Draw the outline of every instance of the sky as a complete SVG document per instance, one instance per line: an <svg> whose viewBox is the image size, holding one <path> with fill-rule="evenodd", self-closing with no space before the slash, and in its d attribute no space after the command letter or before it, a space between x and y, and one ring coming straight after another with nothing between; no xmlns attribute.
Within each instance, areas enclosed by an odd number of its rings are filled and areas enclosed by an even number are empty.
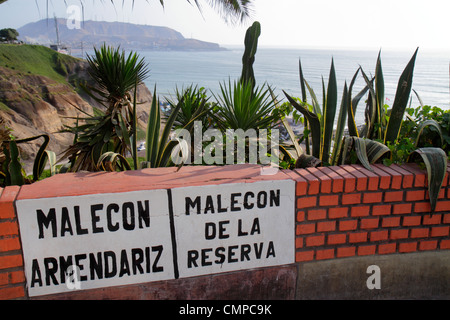
<svg viewBox="0 0 450 320"><path fill-rule="evenodd" d="M181 32L185 37L227 45L243 45L246 30L255 20L261 23L262 33L259 39L259 46L298 47L331 48L399 48L411 51L418 47L425 49L441 49L450 50L450 42L448 35L450 28L450 0L310 0L253 0L252 15L245 23L236 25L229 24L207 4L208 0L198 0L202 5L202 12L185 0L165 0L164 9L158 0L136 0L133 9L129 0L117 0L114 7L109 0L84 0L84 20L113 21L127 22L147 25L166 26ZM0 6L0 29L9 27L18 28L24 25L47 17L46 0L10 0ZM80 0L49 0L48 17L68 17L66 4L80 7Z"/></svg>

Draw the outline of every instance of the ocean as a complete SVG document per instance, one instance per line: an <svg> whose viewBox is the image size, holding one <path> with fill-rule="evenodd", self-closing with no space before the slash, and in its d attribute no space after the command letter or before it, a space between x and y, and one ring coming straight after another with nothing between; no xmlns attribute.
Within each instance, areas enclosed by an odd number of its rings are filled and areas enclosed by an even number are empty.
<svg viewBox="0 0 450 320"><path fill-rule="evenodd" d="M295 97L300 97L301 93L299 77L299 59L301 60L304 76L315 92L320 101L322 96L322 77L327 84L332 58L334 62L337 76L339 94L338 101L339 105L345 81L348 85L360 65L369 76L374 74L379 50L358 50L290 49L260 47L257 52L254 68L257 85L268 84L273 88L280 101L287 101L282 90ZM156 84L157 94L160 100L173 95L177 87L181 89L192 84L208 89L211 93L220 94L220 84L239 79L242 68L243 47L227 47L228 51L206 52L186 52L170 51L162 52L156 51L138 52L150 66L150 77L146 80L146 84L152 92ZM413 86L425 104L439 107L443 109L450 109L450 87L449 74L450 52L443 52L423 51L419 49L414 72ZM415 47L410 50L400 51L381 50L381 57L382 65L385 81L385 103L391 106L394 100L399 77L414 53ZM356 114L357 123L364 123L364 105L362 100ZM360 74L353 91L354 95L365 86L364 80ZM420 104L412 92L412 106L416 107Z"/></svg>

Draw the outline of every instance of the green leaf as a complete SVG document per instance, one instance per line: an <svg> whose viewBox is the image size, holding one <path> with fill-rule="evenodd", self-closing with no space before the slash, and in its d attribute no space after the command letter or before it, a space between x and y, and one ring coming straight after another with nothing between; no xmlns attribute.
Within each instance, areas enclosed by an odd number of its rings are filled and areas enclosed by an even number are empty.
<svg viewBox="0 0 450 320"><path fill-rule="evenodd" d="M418 49L416 49L415 53L404 70L399 80L390 118L387 127L384 141L393 143L397 140L400 130L403 119L404 114L408 103L411 90L412 86L413 75L416 57L417 55Z"/></svg>
<svg viewBox="0 0 450 320"><path fill-rule="evenodd" d="M415 144L416 147L418 147L418 143L420 142L420 138L422 137L423 131L426 127L430 126L435 128L438 132L440 140L439 148L443 146L444 140L442 129L438 122L437 121L432 119L428 119L420 123L417 129L418 132Z"/></svg>
<svg viewBox="0 0 450 320"><path fill-rule="evenodd" d="M421 156L426 166L428 178L428 188L430 200L431 208L431 212L434 212L436 207L438 197L446 174L447 168L447 156L443 150L439 148L421 148L413 151Z"/></svg>
<svg viewBox="0 0 450 320"><path fill-rule="evenodd" d="M335 69L334 64L334 60L332 59L328 84L327 91L324 115L323 141L322 146L322 153L320 158L323 162L328 163L330 154L331 143L334 130L334 122L336 114L337 106L337 82Z"/></svg>

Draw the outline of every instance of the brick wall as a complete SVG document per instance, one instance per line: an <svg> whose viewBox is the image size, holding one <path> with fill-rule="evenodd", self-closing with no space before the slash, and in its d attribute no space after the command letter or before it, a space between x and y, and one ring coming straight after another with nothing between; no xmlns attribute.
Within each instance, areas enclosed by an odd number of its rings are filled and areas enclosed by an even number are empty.
<svg viewBox="0 0 450 320"><path fill-rule="evenodd" d="M274 179L292 179L296 181L296 196L297 208L293 213L296 217L296 262L300 264L316 261L362 256L428 252L450 249L450 185L447 174L439 198L435 214L431 214L428 197L426 172L415 165L385 167L381 165L375 165L373 173L357 165L349 166L314 168L280 172ZM182 169L176 179L171 169L127 173L127 180L122 175L112 174L92 175L88 177L71 177L85 182L86 188L77 190L76 183L67 183L67 179L63 175L41 181L38 187L30 188L8 187L0 190L0 300L27 298L18 224L13 201L20 195L24 197L28 193L38 198L43 196L50 188L60 196L80 194L101 193L111 190L111 186L116 186L116 192L128 191L132 188L145 189L150 182L153 189L166 188L183 185L197 185L227 183L249 179L258 180L271 180L270 176L260 176L258 167L235 166L226 168L212 167L201 168L187 167ZM165 285L161 283L154 286L176 288L177 279ZM198 277L190 286L194 287L204 277ZM100 190L92 182L99 181ZM81 298L79 292L73 297Z"/></svg>
<svg viewBox="0 0 450 320"><path fill-rule="evenodd" d="M426 172L415 165L400 166L394 165L387 167L375 164L373 173L360 166L352 166L331 167L295 170L291 175L297 182L296 262L301 262L359 256L417 252L435 250L450 249L450 188L448 184L448 173L445 179L435 213L431 214L427 188Z"/></svg>

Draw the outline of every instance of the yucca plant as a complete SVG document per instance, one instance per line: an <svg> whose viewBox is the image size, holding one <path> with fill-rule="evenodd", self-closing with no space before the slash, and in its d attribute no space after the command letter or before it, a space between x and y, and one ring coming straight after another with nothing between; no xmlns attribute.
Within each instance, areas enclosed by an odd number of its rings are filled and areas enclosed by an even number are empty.
<svg viewBox="0 0 450 320"><path fill-rule="evenodd" d="M104 111L94 107L94 114L90 115L82 111L87 117L83 118L78 118L76 127L67 127L66 131L74 133L77 139L66 151L63 158L68 157L72 162L71 171L77 171L82 170L95 171L104 169L103 161L109 159L108 163L122 163L125 168L124 160L128 152L135 148L137 131L136 116L136 98L137 86L145 80L149 71L146 63L137 54L132 52L127 57L124 51L104 45L98 50L94 47L94 55L87 58L90 66L89 73L95 85L81 86L87 94L104 107ZM120 155L113 158L101 156L108 152ZM80 120L85 123L77 124Z"/></svg>

